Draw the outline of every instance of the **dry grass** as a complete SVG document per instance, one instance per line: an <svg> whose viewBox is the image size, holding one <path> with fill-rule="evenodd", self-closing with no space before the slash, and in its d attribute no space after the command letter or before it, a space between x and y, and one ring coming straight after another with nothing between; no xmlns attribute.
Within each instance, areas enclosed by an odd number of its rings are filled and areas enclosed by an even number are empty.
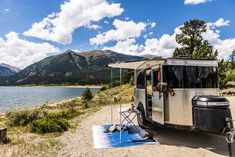
<svg viewBox="0 0 235 157"><path fill-rule="evenodd" d="M228 82L226 86L224 88L220 89L220 94L224 96L235 96L235 82Z"/></svg>
<svg viewBox="0 0 235 157"><path fill-rule="evenodd" d="M1 145L0 150L0 156L9 157L22 156L36 156L34 157L41 156L49 157L57 156L59 151L63 146L59 137L64 133L49 133L42 135L40 134L30 133L27 125L24 127L8 127L8 135L11 140L11 142L5 145ZM122 103L132 102L133 90L133 86L125 85L120 86L100 92L95 94L92 100L89 104L89 108L84 108L81 98L78 98L61 102L56 104L49 105L44 105L36 109L40 110L44 110L48 112L59 112L64 111L72 107L80 112L85 114L80 114L70 119L69 118L70 127L69 131L74 132L82 119L89 116L95 112L101 109L101 107L106 105L115 104L114 97L121 100L119 101ZM228 88L224 89L220 91L225 96L227 91L235 92L235 81L229 84ZM0 118L0 126L2 127L6 126L6 121L8 120L6 116L2 115ZM35 110L34 108L30 110Z"/></svg>
<svg viewBox="0 0 235 157"><path fill-rule="evenodd" d="M43 135L39 134L31 133L30 134L29 125L23 126L7 126L5 123L10 120L3 114L0 118L0 127L8 127L8 136L11 140L9 144L1 145L0 150L0 156L9 157L22 156L51 156L49 157L57 156L57 152L61 149L63 145L59 140L59 136L63 133L48 133ZM89 108L85 109L81 99L82 98L78 98L67 101L65 101L55 104L42 105L41 107L32 109L25 109L30 112L30 111L35 110L50 112L56 112L54 113L65 111L72 107L74 109L85 114L79 114L69 119L70 128L69 131L74 132L82 119L88 116L101 109L102 106L109 105L115 102L113 100L114 97L121 98L121 102L130 102L132 99L133 91L133 87L128 85L123 85L118 87L117 87L100 92L95 94L92 100L89 104Z"/></svg>
<svg viewBox="0 0 235 157"><path fill-rule="evenodd" d="M0 151L0 156L22 157L29 156L41 157L42 156L57 156L57 151L61 149L62 145L56 138L55 135L50 135L50 134L42 136L34 134L26 133L19 133L21 134L16 134L10 135L8 136L12 139L11 143L10 143L6 145L2 145Z"/></svg>

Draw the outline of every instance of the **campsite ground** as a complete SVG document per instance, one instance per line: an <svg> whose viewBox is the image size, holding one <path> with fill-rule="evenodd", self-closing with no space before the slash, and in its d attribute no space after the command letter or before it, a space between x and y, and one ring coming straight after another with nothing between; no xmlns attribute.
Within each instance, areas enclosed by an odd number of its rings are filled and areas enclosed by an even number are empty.
<svg viewBox="0 0 235 157"><path fill-rule="evenodd" d="M171 130L169 129L157 129L152 131L154 138L160 142L160 144L152 145L145 145L129 147L106 149L93 149L92 126L95 125L106 124L110 123L110 106L105 106L99 111L90 116L82 121L77 129L73 132L67 132L60 137L60 142L61 140L64 146L58 155L65 157L81 156L94 157L92 156L109 157L133 157L131 156L140 157L159 157L163 156L172 157L184 157L193 156L197 157L204 156L202 157L208 156L212 157L219 156L228 156L228 151L227 144L224 138L222 137L203 134L192 132ZM235 97L229 97L231 104L231 112L235 118ZM116 105L113 109L114 113L114 122L119 123L119 116L117 111L119 106ZM235 144L233 144L233 149L235 146ZM234 150L235 155L235 148Z"/></svg>

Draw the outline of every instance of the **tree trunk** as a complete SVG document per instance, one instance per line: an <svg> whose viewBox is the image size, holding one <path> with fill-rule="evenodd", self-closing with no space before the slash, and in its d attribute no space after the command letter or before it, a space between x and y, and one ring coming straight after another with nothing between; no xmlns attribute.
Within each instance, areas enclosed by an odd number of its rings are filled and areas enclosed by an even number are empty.
<svg viewBox="0 0 235 157"><path fill-rule="evenodd" d="M0 143L4 143L4 144L8 142L9 140L7 137L7 128L0 128Z"/></svg>

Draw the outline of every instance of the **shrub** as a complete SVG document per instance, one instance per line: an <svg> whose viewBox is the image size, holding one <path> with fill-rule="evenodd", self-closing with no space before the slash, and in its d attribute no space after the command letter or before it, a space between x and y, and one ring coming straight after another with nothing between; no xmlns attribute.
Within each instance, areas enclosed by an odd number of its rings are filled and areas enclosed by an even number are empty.
<svg viewBox="0 0 235 157"><path fill-rule="evenodd" d="M62 114L62 118L69 119L71 119L83 114L84 114L84 112L80 112L75 109L76 108L71 107L65 111L62 111L61 114Z"/></svg>
<svg viewBox="0 0 235 157"><path fill-rule="evenodd" d="M69 127L69 125L68 121L64 118L63 119L63 115L60 111L60 113L49 113L44 117L40 119L33 121L31 125L31 130L32 132L41 133L60 132L67 131Z"/></svg>
<svg viewBox="0 0 235 157"><path fill-rule="evenodd" d="M100 90L100 91L104 91L108 89L109 87L106 85L105 85L101 87Z"/></svg>
<svg viewBox="0 0 235 157"><path fill-rule="evenodd" d="M120 81L113 81L113 82L109 84L109 88L113 88L119 86L120 86Z"/></svg>
<svg viewBox="0 0 235 157"><path fill-rule="evenodd" d="M218 67L218 71L219 83L221 87L227 84L229 80L227 72L231 70L231 64L223 59L219 62Z"/></svg>
<svg viewBox="0 0 235 157"><path fill-rule="evenodd" d="M10 112L6 114L8 115L6 115L9 119L7 123L7 125L14 126L25 126L37 119L40 119L38 118L43 117L44 112L36 111L21 111L17 112Z"/></svg>
<svg viewBox="0 0 235 157"><path fill-rule="evenodd" d="M90 89L91 88L87 88L83 91L82 95L83 103L85 104L85 108L89 107L88 106L88 102L90 102L93 97L93 95Z"/></svg>
<svg viewBox="0 0 235 157"><path fill-rule="evenodd" d="M129 81L129 85L134 86L134 77L132 75Z"/></svg>
<svg viewBox="0 0 235 157"><path fill-rule="evenodd" d="M235 81L235 69L233 70L231 70L227 71L226 76L228 77L226 77L228 81Z"/></svg>

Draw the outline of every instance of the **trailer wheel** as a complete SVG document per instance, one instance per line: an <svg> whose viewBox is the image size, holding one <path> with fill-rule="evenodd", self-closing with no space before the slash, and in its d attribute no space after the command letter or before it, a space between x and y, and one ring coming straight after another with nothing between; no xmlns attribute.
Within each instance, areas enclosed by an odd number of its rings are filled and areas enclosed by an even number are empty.
<svg viewBox="0 0 235 157"><path fill-rule="evenodd" d="M143 127L146 125L146 119L143 105L141 104L139 104L137 108L139 111L139 112L137 116L137 120L139 125Z"/></svg>

